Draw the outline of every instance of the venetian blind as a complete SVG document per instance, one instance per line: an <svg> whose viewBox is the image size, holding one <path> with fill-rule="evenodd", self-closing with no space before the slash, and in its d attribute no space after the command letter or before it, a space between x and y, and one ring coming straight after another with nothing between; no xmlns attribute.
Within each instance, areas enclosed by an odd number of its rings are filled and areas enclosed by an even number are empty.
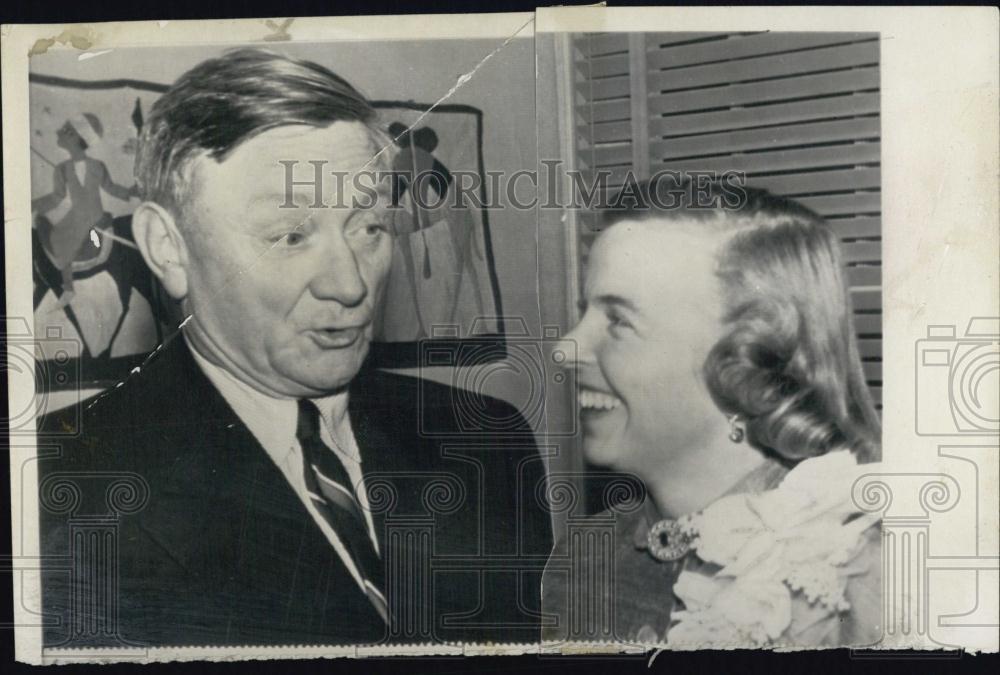
<svg viewBox="0 0 1000 675"><path fill-rule="evenodd" d="M630 170L641 179L663 169L682 171L744 171L747 184L792 197L825 217L841 241L855 315L855 325L868 383L880 408L882 384L879 53L878 35L869 33L705 33L583 34L573 40L577 165L586 172L610 171L609 187L621 186ZM584 257L594 234L582 218L580 250Z"/></svg>

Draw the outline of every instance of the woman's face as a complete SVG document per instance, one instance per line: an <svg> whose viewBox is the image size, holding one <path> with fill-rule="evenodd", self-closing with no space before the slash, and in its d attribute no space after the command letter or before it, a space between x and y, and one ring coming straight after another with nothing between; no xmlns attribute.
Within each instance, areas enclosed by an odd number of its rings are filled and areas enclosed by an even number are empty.
<svg viewBox="0 0 1000 675"><path fill-rule="evenodd" d="M650 219L617 223L599 237L592 252L582 300L582 318L567 338L576 342L576 368L580 416L585 456L595 464L646 476L677 452L696 451L698 442L726 421L711 401L700 372L706 356L721 334L722 299L715 271L715 252L722 239L697 222Z"/></svg>

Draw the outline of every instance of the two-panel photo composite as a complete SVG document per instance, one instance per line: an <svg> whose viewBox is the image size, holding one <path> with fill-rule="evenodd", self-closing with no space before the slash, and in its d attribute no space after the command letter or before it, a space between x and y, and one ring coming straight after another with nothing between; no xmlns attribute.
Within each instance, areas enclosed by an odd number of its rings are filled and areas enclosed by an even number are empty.
<svg viewBox="0 0 1000 675"><path fill-rule="evenodd" d="M643 8L580 7L505 14L3 26L3 170L13 587L17 660L37 664L464 654L655 654L677 650L842 650L865 655L913 650L998 650L998 462L1000 458L1000 293L998 289L998 23L995 8Z"/></svg>

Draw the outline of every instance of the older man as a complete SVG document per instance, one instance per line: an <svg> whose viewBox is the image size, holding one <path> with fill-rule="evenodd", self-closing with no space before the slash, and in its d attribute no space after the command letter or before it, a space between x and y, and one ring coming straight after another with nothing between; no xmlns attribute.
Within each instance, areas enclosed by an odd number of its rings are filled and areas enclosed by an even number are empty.
<svg viewBox="0 0 1000 675"><path fill-rule="evenodd" d="M149 267L188 316L182 331L121 385L87 404L80 436L39 465L46 645L339 644L410 641L532 641L537 634L538 585L551 537L547 515L537 499L544 468L522 418L501 401L483 399L486 419L513 419L511 436L462 437L452 389L363 367L392 256L392 236L386 209L353 179L359 172L390 167L391 159L369 103L347 82L319 65L258 50L239 50L201 64L181 77L156 103L143 131L136 169L144 200L132 216L136 241ZM66 421L56 414L41 420L40 433L62 429Z"/></svg>

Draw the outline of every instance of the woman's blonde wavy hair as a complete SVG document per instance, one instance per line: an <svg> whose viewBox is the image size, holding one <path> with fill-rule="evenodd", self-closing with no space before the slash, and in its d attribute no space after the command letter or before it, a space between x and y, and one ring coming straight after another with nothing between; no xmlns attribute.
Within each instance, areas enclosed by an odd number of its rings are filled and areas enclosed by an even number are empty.
<svg viewBox="0 0 1000 675"><path fill-rule="evenodd" d="M629 186L628 198L602 214L605 227L625 219L655 219L671 222L696 220L727 235L719 251L717 272L725 300L724 335L711 349L702 370L709 391L719 409L727 415L739 415L745 422L748 443L787 464L842 448L850 449L863 462L879 460L881 425L866 383L856 342L849 295L842 275L843 266L837 238L822 218L800 204L762 190L722 183L698 184L698 197L686 183L687 199L669 201L656 196L660 186L647 182Z"/></svg>

